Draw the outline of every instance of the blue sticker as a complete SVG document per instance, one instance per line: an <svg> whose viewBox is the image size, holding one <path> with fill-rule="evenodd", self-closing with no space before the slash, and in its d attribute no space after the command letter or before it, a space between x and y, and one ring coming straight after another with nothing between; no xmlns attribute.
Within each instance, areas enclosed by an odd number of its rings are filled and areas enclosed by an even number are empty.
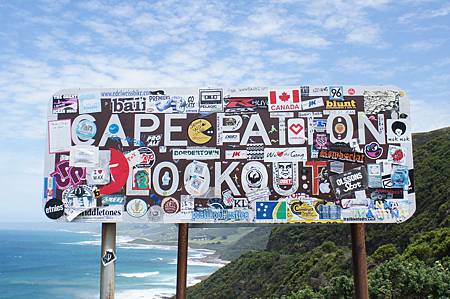
<svg viewBox="0 0 450 299"><path fill-rule="evenodd" d="M79 139L85 141L91 139L96 136L97 128L95 122L90 120L84 119L78 123L76 130L76 133Z"/></svg>
<svg viewBox="0 0 450 299"><path fill-rule="evenodd" d="M119 126L116 124L111 124L109 127L109 132L112 134L116 134L119 130Z"/></svg>

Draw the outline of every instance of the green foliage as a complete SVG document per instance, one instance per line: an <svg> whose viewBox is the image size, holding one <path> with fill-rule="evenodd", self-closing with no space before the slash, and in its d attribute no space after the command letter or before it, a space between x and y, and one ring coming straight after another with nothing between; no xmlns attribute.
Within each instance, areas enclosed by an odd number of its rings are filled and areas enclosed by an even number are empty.
<svg viewBox="0 0 450 299"><path fill-rule="evenodd" d="M450 127L432 132L413 135L415 167L415 183L417 206L415 215L403 224L372 224L366 226L366 244L369 257L369 286L370 298L450 298L449 254L450 250L450 161L449 157L450 141ZM272 228L266 250L245 254L225 267L220 269L206 280L188 289L188 298L279 298L284 299L353 298L353 282L351 274L351 263L350 234L348 225L321 225L287 226L279 225ZM261 244L262 239L256 238L253 245ZM245 238L239 242L245 247Z"/></svg>

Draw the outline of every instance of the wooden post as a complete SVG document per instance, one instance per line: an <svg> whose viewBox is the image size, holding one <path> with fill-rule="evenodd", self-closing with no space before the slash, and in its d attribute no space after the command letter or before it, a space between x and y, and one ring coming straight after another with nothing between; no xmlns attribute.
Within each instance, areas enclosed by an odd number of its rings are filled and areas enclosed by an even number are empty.
<svg viewBox="0 0 450 299"><path fill-rule="evenodd" d="M358 299L368 299L368 287L367 264L366 256L365 237L365 224L351 224L352 253L353 267L353 274L354 282L355 298Z"/></svg>
<svg viewBox="0 0 450 299"><path fill-rule="evenodd" d="M178 247L177 270L177 280L176 295L176 299L186 299L186 293L187 271L187 267L188 245L188 231L189 223L180 223L178 227Z"/></svg>
<svg viewBox="0 0 450 299"><path fill-rule="evenodd" d="M102 223L102 241L101 245L100 280L100 299L114 299L115 295L115 270L116 248L116 223Z"/></svg>

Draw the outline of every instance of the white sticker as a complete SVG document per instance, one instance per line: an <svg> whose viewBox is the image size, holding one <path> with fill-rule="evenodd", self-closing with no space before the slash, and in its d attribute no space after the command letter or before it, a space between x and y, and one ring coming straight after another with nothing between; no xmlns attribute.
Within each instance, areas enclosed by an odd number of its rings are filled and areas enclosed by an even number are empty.
<svg viewBox="0 0 450 299"><path fill-rule="evenodd" d="M320 107L324 106L324 103L322 98L320 96L319 98L309 99L311 100L302 101L301 105L303 110L311 109Z"/></svg>
<svg viewBox="0 0 450 299"><path fill-rule="evenodd" d="M77 167L97 167L99 164L99 148L94 146L79 145L70 147L70 152L69 165Z"/></svg>
<svg viewBox="0 0 450 299"><path fill-rule="evenodd" d="M49 121L48 124L49 154L53 154L54 153L67 152L70 150L71 142L71 120L58 120L56 121Z"/></svg>
<svg viewBox="0 0 450 299"><path fill-rule="evenodd" d="M101 103L99 95L96 93L90 93L88 94L83 94L79 95L78 99L79 101L79 112L80 114L101 112Z"/></svg>
<svg viewBox="0 0 450 299"><path fill-rule="evenodd" d="M209 160L220 159L220 151L219 149L209 148L194 148L190 149L173 149L172 152L172 156L174 160L182 159L185 160Z"/></svg>
<svg viewBox="0 0 450 299"><path fill-rule="evenodd" d="M265 148L264 151L264 161L267 162L280 162L289 161L293 162L298 161L306 161L307 159L307 152L306 148L302 147L303 148Z"/></svg>
<svg viewBox="0 0 450 299"><path fill-rule="evenodd" d="M304 144L306 140L305 133L305 123L304 119L300 118L291 118L293 119L288 119L287 127L288 133L288 142L291 144Z"/></svg>

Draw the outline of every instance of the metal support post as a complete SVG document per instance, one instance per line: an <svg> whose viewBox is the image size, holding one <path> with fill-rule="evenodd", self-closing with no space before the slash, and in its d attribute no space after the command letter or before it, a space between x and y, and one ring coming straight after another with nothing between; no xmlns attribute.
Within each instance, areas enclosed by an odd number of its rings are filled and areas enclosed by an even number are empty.
<svg viewBox="0 0 450 299"><path fill-rule="evenodd" d="M351 226L352 253L353 267L353 275L354 281L355 299L368 299L368 287L367 264L366 256L365 235L365 224L350 224Z"/></svg>
<svg viewBox="0 0 450 299"><path fill-rule="evenodd" d="M102 240L101 244L100 281L100 299L114 299L115 295L115 270L116 248L116 223L102 223Z"/></svg>
<svg viewBox="0 0 450 299"><path fill-rule="evenodd" d="M185 223L180 223L178 227L178 247L177 270L177 280L176 295L176 299L186 299L186 293L187 271L187 267L188 245L188 232L189 224Z"/></svg>

